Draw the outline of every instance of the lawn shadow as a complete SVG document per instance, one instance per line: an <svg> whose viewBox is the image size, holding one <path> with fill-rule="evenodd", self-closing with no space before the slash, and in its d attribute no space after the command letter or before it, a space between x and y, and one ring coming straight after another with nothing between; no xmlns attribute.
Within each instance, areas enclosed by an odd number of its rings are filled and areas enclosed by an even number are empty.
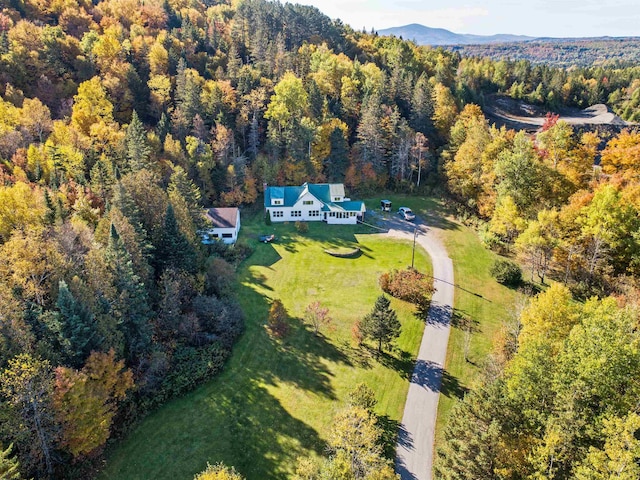
<svg viewBox="0 0 640 480"><path fill-rule="evenodd" d="M284 235L277 238L276 241L277 244L282 246L286 251L290 253L294 253L298 252L297 241L288 235Z"/></svg>
<svg viewBox="0 0 640 480"><path fill-rule="evenodd" d="M391 353L384 350L380 352L376 349L364 344L361 348L367 351L370 357L375 359L382 365L397 372L402 378L410 379L414 366L414 361L410 353L403 350L394 349Z"/></svg>
<svg viewBox="0 0 640 480"><path fill-rule="evenodd" d="M471 318L471 316L463 310L458 309L454 309L451 319L451 325L455 328L465 331L469 330L468 331L473 334L477 333L481 333L480 324L478 320Z"/></svg>
<svg viewBox="0 0 640 480"><path fill-rule="evenodd" d="M206 416L193 423L185 433L184 443L193 438L194 430L208 430L204 438L215 435L217 448L205 441L203 451L198 453L198 459L193 461L195 465L200 464L199 472L205 469L207 462L212 464L220 462L233 466L247 478L283 478L288 472L285 466L291 462L295 462L296 453L291 451L289 442L280 442L273 439L284 436L296 440L303 449L314 451L317 455L322 455L327 447L316 431L304 422L292 416L272 394L257 381L251 381L225 395L211 390L207 399ZM169 452L167 458L174 458L179 452ZM182 443L182 449L189 448L188 444Z"/></svg>
<svg viewBox="0 0 640 480"><path fill-rule="evenodd" d="M364 349L361 347L353 347L349 342L345 340L342 344L342 348L344 352L347 352L347 356L353 364L363 368L367 369L371 368L371 361L374 359L368 349Z"/></svg>
<svg viewBox="0 0 640 480"><path fill-rule="evenodd" d="M418 360L411 378L411 382L425 388L435 392L439 392L450 398L454 397L458 399L462 399L469 389L462 385L458 379L442 368L439 364L426 360Z"/></svg>
<svg viewBox="0 0 640 480"><path fill-rule="evenodd" d="M427 208L420 209L417 213L424 224L444 230L456 230L460 229L460 225L456 222L450 219L452 213L443 202L435 201L430 201Z"/></svg>

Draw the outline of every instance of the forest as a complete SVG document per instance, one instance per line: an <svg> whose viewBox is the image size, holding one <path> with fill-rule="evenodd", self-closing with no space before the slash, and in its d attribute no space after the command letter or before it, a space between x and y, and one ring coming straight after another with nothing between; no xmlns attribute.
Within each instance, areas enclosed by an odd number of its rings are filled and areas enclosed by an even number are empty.
<svg viewBox="0 0 640 480"><path fill-rule="evenodd" d="M536 64L543 64L561 67L615 66L619 67L636 65L640 59L640 43L636 37L622 38L600 37L602 38L541 38L524 42L511 42L499 44L471 45L458 45L447 48L466 57L485 57L497 60L503 59L520 60L524 59Z"/></svg>
<svg viewBox="0 0 640 480"><path fill-rule="evenodd" d="M108 439L116 439L144 414L219 373L243 329L243 315L232 293L236 265L251 254L251 246L202 246L203 207L259 205L264 184L298 185L306 181L336 181L360 196L386 190L447 196L460 218L474 226L487 246L520 262L532 283L557 282L524 307L516 320L506 322L481 385L465 398L448 428L437 469L442 478L609 478L609 471L624 471L627 478L638 478L637 402L639 351L637 302L640 267L640 132L632 125L617 134L593 129L578 132L552 114L535 136L489 125L482 111L484 95L500 92L550 109L606 103L627 121L640 121L640 67L631 65L561 67L475 57L354 30L311 7L258 0L54 0L2 0L0 10L0 472L8 478L86 478L99 463Z"/></svg>

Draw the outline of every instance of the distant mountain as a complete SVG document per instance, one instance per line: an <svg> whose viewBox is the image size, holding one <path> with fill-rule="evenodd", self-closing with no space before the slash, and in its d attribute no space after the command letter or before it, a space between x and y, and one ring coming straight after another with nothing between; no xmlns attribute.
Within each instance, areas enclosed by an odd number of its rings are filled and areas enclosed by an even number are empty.
<svg viewBox="0 0 640 480"><path fill-rule="evenodd" d="M499 34L489 36L466 34L458 34L445 29L428 27L418 24L411 24L409 25L378 30L378 35L393 35L397 37L401 37L406 40L412 40L421 45L465 45L516 42L520 42L534 40L534 37L523 36L521 35Z"/></svg>

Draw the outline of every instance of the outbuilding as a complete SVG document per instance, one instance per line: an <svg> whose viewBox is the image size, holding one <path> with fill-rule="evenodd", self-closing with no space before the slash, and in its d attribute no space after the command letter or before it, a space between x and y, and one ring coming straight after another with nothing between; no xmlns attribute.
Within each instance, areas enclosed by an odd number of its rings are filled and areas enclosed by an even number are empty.
<svg viewBox="0 0 640 480"><path fill-rule="evenodd" d="M240 211L237 207L229 208L210 208L205 211L204 215L209 227L201 232L202 244L210 244L217 241L221 241L227 244L234 244L237 240L241 224L240 219Z"/></svg>

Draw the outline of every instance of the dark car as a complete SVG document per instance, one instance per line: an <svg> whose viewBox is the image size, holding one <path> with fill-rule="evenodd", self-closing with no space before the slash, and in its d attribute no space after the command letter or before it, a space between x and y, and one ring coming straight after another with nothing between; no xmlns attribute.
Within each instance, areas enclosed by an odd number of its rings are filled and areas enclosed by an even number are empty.
<svg viewBox="0 0 640 480"><path fill-rule="evenodd" d="M265 243L270 243L275 240L275 235L273 234L263 234L265 235L260 235L259 240L260 242Z"/></svg>

